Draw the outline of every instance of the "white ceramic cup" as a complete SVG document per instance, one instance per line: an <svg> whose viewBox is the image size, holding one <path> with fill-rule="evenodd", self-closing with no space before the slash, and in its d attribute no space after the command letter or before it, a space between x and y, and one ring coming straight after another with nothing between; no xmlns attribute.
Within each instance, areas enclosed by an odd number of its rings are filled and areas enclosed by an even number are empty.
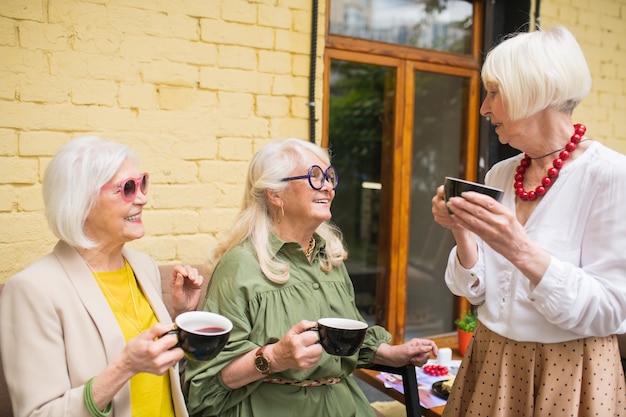
<svg viewBox="0 0 626 417"><path fill-rule="evenodd" d="M441 348L438 350L437 361L438 359L438 364L444 366L450 366L452 359L452 350L449 348Z"/></svg>

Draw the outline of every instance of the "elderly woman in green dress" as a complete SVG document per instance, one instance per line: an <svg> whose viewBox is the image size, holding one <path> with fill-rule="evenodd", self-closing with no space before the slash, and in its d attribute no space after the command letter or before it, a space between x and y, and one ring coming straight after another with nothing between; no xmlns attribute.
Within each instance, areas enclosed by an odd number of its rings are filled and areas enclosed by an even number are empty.
<svg viewBox="0 0 626 417"><path fill-rule="evenodd" d="M338 177L326 150L304 140L288 139L267 145L258 152L250 163L242 208L233 226L213 252L208 263L212 276L203 309L224 314L233 321L234 327L227 346L214 360L205 363L191 362L187 364L185 387L190 415L231 417L236 416L275 417L286 416L313 417L374 416L375 412L350 374L357 368L379 364L391 366L421 365L438 352L436 345L431 340L413 339L400 345L390 345L391 336L383 327L371 326L359 351L351 356L331 356L322 349L317 332L309 331L321 317L342 317L363 321L355 303L353 286L344 264L346 253L339 230L329 222Z"/></svg>

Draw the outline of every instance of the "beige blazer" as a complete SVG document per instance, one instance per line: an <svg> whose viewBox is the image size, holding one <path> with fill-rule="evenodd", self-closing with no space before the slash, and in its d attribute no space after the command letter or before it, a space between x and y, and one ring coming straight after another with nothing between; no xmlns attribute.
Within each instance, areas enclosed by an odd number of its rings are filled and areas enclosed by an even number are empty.
<svg viewBox="0 0 626 417"><path fill-rule="evenodd" d="M14 411L16 417L28 416L36 410L39 416L90 416L83 402L83 388L86 381L100 373L124 348L125 340L114 315L89 269L76 250L60 241L51 253L9 279L3 289L0 299L0 353ZM161 297L161 281L157 265L149 256L124 248L123 253L135 273L138 282L160 322L172 323ZM178 369L170 369L170 377L176 417L188 417L178 375ZM112 417L131 417L130 391L128 382L114 398Z"/></svg>

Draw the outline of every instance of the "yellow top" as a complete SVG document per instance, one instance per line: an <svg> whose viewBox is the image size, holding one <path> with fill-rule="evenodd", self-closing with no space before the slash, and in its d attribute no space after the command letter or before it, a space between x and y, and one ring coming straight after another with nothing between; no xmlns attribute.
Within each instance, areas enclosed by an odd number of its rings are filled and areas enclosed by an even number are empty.
<svg viewBox="0 0 626 417"><path fill-rule="evenodd" d="M130 340L157 323L157 319L149 303L138 286L133 271L126 260L124 267L116 271L93 273L118 322L126 341ZM167 371L163 376L146 373L139 373L130 379L131 403L133 417L174 417L169 374Z"/></svg>

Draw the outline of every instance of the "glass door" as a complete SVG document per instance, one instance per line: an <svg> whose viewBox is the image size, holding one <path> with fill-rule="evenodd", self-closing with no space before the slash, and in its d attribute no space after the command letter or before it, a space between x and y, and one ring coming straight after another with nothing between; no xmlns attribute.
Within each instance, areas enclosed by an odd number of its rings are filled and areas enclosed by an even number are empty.
<svg viewBox="0 0 626 417"><path fill-rule="evenodd" d="M453 331L454 313L454 297L444 283L444 274L449 253L454 244L451 233L434 222L431 210L431 200L438 186L442 184L445 176L465 176L466 145L468 136L467 130L469 78L421 71L414 71L414 100L412 138L412 162L411 166L409 246L407 267L406 338L421 337Z"/></svg>
<svg viewBox="0 0 626 417"><path fill-rule="evenodd" d="M380 217L384 209L381 205L384 193L381 157L385 142L393 141L393 115L396 78L395 68L337 60L333 60L330 69L330 102L328 144L332 157L332 164L338 169L340 181L333 204L333 220L342 230L349 255L346 264L354 285L357 306L370 325L376 323L376 291L377 277L385 272L385 266L379 257L379 244L381 237L381 228L388 227Z"/></svg>

